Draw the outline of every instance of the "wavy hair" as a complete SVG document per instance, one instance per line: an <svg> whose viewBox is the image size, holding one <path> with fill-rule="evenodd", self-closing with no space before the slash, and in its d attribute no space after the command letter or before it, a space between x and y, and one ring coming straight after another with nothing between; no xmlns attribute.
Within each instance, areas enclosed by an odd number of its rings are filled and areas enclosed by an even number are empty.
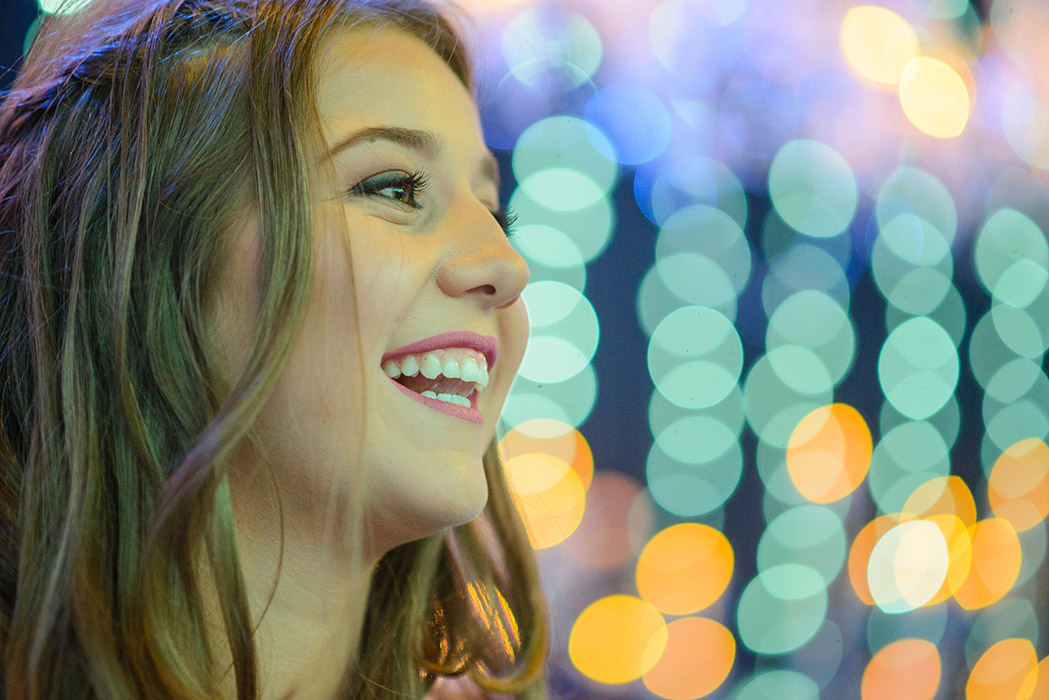
<svg viewBox="0 0 1049 700"><path fill-rule="evenodd" d="M233 448L245 438L283 368L303 316L311 270L308 139L318 128L314 94L316 50L329 30L363 22L409 32L429 44L469 89L472 75L462 44L448 19L425 0L94 0L82 10L46 20L0 110L0 662L0 694L9 700L208 699L221 696L220 679L203 603L206 587L216 592L238 700L259 697L253 625L237 556L226 467ZM484 457L491 498L482 516L463 527L397 548L383 557L374 576L350 698L419 697L438 675L468 674L485 690L525 699L546 697L541 672L547 638L534 561L493 444ZM254 347L234 386L222 386L208 347L208 296L229 252L229 230L238 211L255 206L261 219L260 298Z"/></svg>

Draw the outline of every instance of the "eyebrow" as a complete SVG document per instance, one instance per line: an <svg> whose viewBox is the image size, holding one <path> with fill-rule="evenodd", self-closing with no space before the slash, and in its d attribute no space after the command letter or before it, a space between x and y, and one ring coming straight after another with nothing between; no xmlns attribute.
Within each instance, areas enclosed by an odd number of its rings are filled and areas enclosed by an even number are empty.
<svg viewBox="0 0 1049 700"><path fill-rule="evenodd" d="M429 157L436 156L442 149L442 142L439 136L430 131L398 127L381 126L364 128L350 134L332 147L328 155L333 158L340 153L360 143L384 140L420 152ZM484 177L491 181L498 187L500 180L497 162L491 152L486 150L481 165L481 172Z"/></svg>

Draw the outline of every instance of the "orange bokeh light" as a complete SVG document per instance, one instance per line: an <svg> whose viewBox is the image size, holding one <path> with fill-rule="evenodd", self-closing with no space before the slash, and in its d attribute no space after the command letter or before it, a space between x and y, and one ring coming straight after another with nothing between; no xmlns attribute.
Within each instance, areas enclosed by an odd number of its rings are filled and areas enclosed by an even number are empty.
<svg viewBox="0 0 1049 700"><path fill-rule="evenodd" d="M1035 650L1031 642L1026 639L1013 638L999 641L988 649L977 662L973 668L966 686L966 700L1001 700L1005 698L1025 700L1031 697L1036 685L1037 679L1034 674L1039 665Z"/></svg>
<svg viewBox="0 0 1049 700"><path fill-rule="evenodd" d="M972 563L969 575L955 593L955 599L963 608L971 610L987 607L1005 596L1017 580L1021 567L1022 549L1014 529L1008 520L1000 518L980 520L970 530L972 545Z"/></svg>
<svg viewBox="0 0 1049 700"><path fill-rule="evenodd" d="M861 700L933 700L941 681L941 660L935 644L923 639L901 639L885 646L872 657L863 675L861 687Z"/></svg>
<svg viewBox="0 0 1049 700"><path fill-rule="evenodd" d="M1049 700L1049 657L1046 657L1030 672L1028 678L1025 679L1023 687L1033 686L1033 691L1028 700Z"/></svg>
<svg viewBox="0 0 1049 700"><path fill-rule="evenodd" d="M802 419L793 431L788 444L786 459L788 472L794 485L805 498L814 503L826 504L840 500L854 491L868 474L872 452L872 438L866 422L856 409L846 404L837 403L815 409Z"/></svg>
<svg viewBox="0 0 1049 700"><path fill-rule="evenodd" d="M551 547L563 541L577 529L585 511L586 494L578 474L565 461L546 453L526 453L506 460L506 470L514 501L524 522L533 547L539 549Z"/></svg>
<svg viewBox="0 0 1049 700"><path fill-rule="evenodd" d="M1044 521L1049 514L1049 445L1036 437L1015 443L999 457L991 471L988 484L988 496L991 507L997 516L1009 520L1018 532L1025 531Z"/></svg>
<svg viewBox="0 0 1049 700"><path fill-rule="evenodd" d="M569 640L569 655L577 669L584 675L599 682L610 684L628 683L638 679L653 668L662 656L668 640L667 626L661 614L651 605L635 597L622 595L613 595L594 602L581 613L573 626Z"/></svg>
<svg viewBox="0 0 1049 700"><path fill-rule="evenodd" d="M976 509L974 497L965 482L957 476L935 477L915 490L904 505L903 512L908 515L922 518L943 514L957 516L968 529L976 522Z"/></svg>
<svg viewBox="0 0 1049 700"><path fill-rule="evenodd" d="M517 456L532 453L548 454L558 458L571 466L577 474L584 489L588 489L593 476L594 466L592 452L586 439L579 431L560 421L552 419L533 419L520 424L508 432L499 443L499 451L505 461Z"/></svg>
<svg viewBox="0 0 1049 700"><path fill-rule="evenodd" d="M734 557L732 546L721 532L706 525L695 523L685 523L669 527L652 537L639 556L636 572L637 587L642 598L664 613L678 615L687 615L703 610L715 602L725 591L733 573Z"/></svg>
<svg viewBox="0 0 1049 700"><path fill-rule="evenodd" d="M736 644L732 633L718 622L702 617L686 617L671 622L667 627L668 636L665 650L659 661L643 678L645 686L653 693L669 700L692 700L706 696L718 689L729 675L735 660Z"/></svg>

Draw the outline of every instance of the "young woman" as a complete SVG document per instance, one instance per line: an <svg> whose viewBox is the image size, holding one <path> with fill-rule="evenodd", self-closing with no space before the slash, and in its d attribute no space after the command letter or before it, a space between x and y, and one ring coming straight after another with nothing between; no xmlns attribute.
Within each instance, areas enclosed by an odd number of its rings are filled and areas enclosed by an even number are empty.
<svg viewBox="0 0 1049 700"><path fill-rule="evenodd" d="M547 638L533 560L494 449L495 423L524 350L528 324L519 297L528 270L508 241L494 161L483 143L463 47L445 17L421 0L93 0L84 10L46 22L0 111L0 632L0 693L9 700L213 698L315 700L456 696L446 677L469 679L469 696L544 697L541 669Z"/></svg>

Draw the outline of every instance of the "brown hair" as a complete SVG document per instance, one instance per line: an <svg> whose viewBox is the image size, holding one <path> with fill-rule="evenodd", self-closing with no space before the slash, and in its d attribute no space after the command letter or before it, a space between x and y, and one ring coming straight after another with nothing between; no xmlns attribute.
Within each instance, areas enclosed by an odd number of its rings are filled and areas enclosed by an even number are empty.
<svg viewBox="0 0 1049 700"><path fill-rule="evenodd" d="M252 622L236 554L225 462L233 447L245 438L282 369L304 312L311 262L306 138L317 125L313 94L315 50L330 28L360 22L395 27L427 41L469 88L471 81L465 50L447 19L424 0L94 0L81 11L45 22L0 112L0 548L0 694L11 700L68 700L78 698L214 698L221 694L202 603L205 585L216 590L240 700L258 697ZM485 689L531 699L544 697L541 669L547 637L534 562L493 445L484 458L491 499L481 517L464 527L394 549L376 571L350 698L418 697L435 674L469 674ZM251 204L261 218L260 296L255 347L233 387L220 386L206 340L208 292L226 257L231 216Z"/></svg>

